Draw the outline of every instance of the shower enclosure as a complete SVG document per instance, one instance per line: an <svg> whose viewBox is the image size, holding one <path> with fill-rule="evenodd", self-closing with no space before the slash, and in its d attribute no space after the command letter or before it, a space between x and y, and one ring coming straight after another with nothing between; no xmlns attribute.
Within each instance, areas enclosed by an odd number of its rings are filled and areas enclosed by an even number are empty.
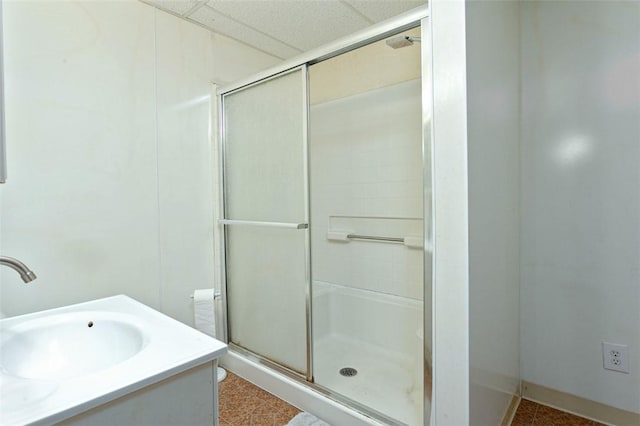
<svg viewBox="0 0 640 426"><path fill-rule="evenodd" d="M431 344L430 151L428 136L428 113L423 106L426 81L425 47L418 43L426 25L426 8L420 8L250 79L218 90L223 217L218 221L224 230L224 284L227 339L232 350L357 411L390 424L420 425L429 416Z"/></svg>

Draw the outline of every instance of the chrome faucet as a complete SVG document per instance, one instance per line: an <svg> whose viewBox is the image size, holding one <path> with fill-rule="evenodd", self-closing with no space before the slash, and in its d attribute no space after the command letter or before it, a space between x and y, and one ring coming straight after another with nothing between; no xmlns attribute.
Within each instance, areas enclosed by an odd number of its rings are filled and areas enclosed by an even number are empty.
<svg viewBox="0 0 640 426"><path fill-rule="evenodd" d="M0 256L0 265L4 265L9 267L13 269L19 273L21 278L25 284L36 279L37 277L34 272L30 270L27 266L18 260L14 258L4 256Z"/></svg>

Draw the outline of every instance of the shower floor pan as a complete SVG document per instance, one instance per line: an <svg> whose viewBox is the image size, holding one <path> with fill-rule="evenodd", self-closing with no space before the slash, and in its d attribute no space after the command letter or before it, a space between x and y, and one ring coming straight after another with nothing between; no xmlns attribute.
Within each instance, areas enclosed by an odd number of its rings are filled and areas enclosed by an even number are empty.
<svg viewBox="0 0 640 426"><path fill-rule="evenodd" d="M407 357L382 347L341 335L331 334L323 337L314 343L314 379L317 384L371 408L408 425L422 425L422 383L416 383L420 376L415 373L415 363ZM341 375L340 370L346 367L357 369L357 374L349 376Z"/></svg>

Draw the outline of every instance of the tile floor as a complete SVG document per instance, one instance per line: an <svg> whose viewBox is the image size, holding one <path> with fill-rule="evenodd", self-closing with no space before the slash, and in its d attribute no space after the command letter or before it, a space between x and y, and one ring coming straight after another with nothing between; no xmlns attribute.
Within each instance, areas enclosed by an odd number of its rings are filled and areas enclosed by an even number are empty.
<svg viewBox="0 0 640 426"><path fill-rule="evenodd" d="M219 426L282 426L287 424L300 410L232 373L228 372L227 378L219 384Z"/></svg>
<svg viewBox="0 0 640 426"><path fill-rule="evenodd" d="M220 426L284 426L296 415L301 412L297 408L230 372L228 372L227 378L219 384L219 414ZM604 426L603 424L523 399L510 426Z"/></svg>
<svg viewBox="0 0 640 426"><path fill-rule="evenodd" d="M522 399L513 420L510 426L605 426L600 423L571 414L546 406L530 401Z"/></svg>

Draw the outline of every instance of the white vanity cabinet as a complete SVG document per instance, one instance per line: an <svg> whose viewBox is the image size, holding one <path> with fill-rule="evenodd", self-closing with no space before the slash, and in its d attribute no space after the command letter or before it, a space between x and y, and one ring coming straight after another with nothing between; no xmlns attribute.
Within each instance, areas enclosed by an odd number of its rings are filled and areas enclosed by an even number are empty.
<svg viewBox="0 0 640 426"><path fill-rule="evenodd" d="M217 361L212 361L156 383L69 419L59 424L66 426L110 426L117 425L124 426L155 425L160 426L189 425L193 426L208 425L218 425L218 390L216 376Z"/></svg>

